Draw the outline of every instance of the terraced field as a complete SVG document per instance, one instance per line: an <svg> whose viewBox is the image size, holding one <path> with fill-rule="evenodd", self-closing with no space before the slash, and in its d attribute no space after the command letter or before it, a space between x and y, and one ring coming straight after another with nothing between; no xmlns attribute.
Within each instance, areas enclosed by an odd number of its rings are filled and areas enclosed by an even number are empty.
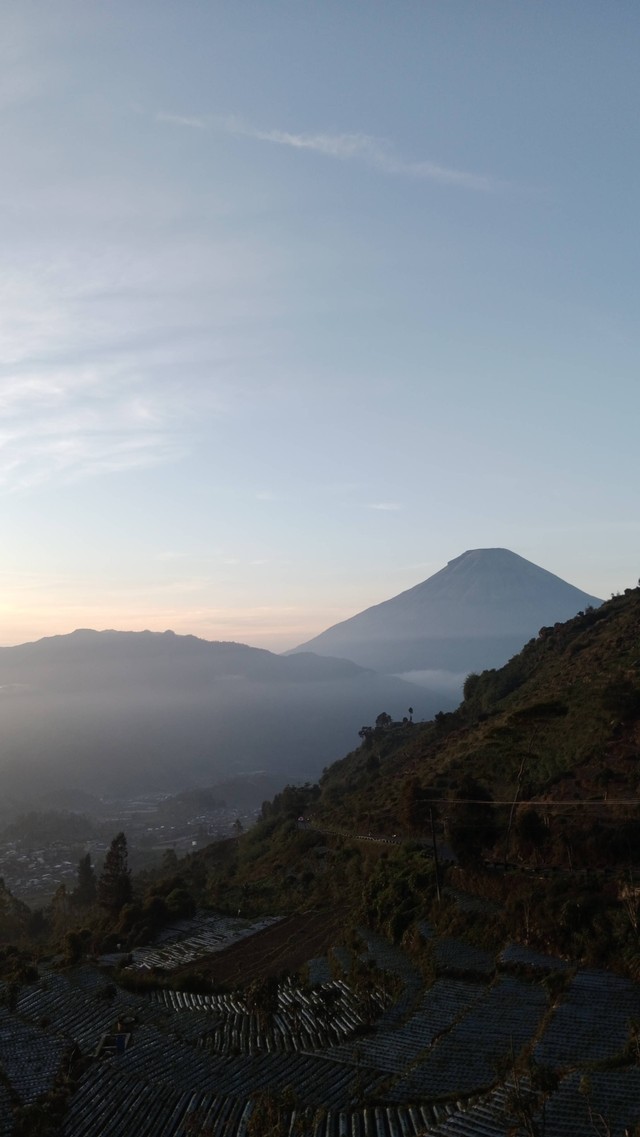
<svg viewBox="0 0 640 1137"><path fill-rule="evenodd" d="M11 1105L36 1103L66 1068L74 1045L86 1057L70 1097L61 1137L262 1137L270 1130L259 1120L268 1106L281 1112L273 1133L296 1137L524 1137L536 1119L545 1137L619 1137L640 1118L640 1061L633 1048L622 1058L640 1009L640 988L607 972L571 972L557 1004L551 1004L538 976L569 965L510 944L495 959L456 939L432 940L438 976L428 990L406 954L377 935L362 929L360 958L375 962L381 982L360 996L345 978L331 978L327 958L312 954L317 932L309 925L309 986L287 979L275 987L275 1002L268 1010L257 1008L243 990L198 995L168 988L140 996L123 989L99 967L87 965L65 972L51 971L22 991L14 1010L0 1009L0 1137L13 1134ZM517 1085L511 1082L513 1058L530 1049L537 1061L556 1071L557 1088L545 1096L528 1086L526 1073ZM260 941L268 943L275 925L260 930L249 953L246 938L233 949L245 960L257 959ZM280 925L278 959L292 934ZM101 1040L107 1035L124 1040L101 1053ZM298 936L296 957L304 945Z"/></svg>

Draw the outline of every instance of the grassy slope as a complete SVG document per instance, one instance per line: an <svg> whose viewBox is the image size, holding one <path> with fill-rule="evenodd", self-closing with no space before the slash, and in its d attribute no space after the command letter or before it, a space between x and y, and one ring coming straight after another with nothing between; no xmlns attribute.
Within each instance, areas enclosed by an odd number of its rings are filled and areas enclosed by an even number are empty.
<svg viewBox="0 0 640 1137"><path fill-rule="evenodd" d="M583 881L573 870L612 867L621 882L640 857L640 824L636 805L640 748L640 591L636 589L553 629L546 629L503 668L474 677L466 685L467 698L457 711L432 722L382 730L325 772L319 786L286 790L264 808L265 819L238 841L191 858L203 885L201 898L232 910L287 913L345 905L355 923L361 919L397 937L427 915L452 931L464 924L475 939L510 936L595 962L619 964L623 957L640 966L640 948L616 880ZM440 801L440 839L446 838L455 792L470 772L496 801L533 801L544 828L541 842L528 841L518 823L526 807L517 805L508 856L525 867L560 866L559 879L486 872L479 858L471 868L448 870L448 883L491 897L502 913L494 921L461 919L447 903L434 908L434 875L423 846L410 843L412 836L428 836L427 810L413 823L407 816L407 785L418 784ZM504 858L510 807L496 808L497 837L483 855ZM398 835L403 843L394 847L353 838L368 833ZM300 814L313 817L313 829L301 830L296 820ZM579 809L565 803L581 801Z"/></svg>
<svg viewBox="0 0 640 1137"><path fill-rule="evenodd" d="M408 778L417 778L422 785L435 787L446 798L466 773L475 775L497 800L512 800L522 764L521 797L547 799L635 798L638 789L637 762L640 755L639 715L624 706L625 687L640 689L640 589L636 589L568 622L545 630L503 668L486 672L466 685L471 693L456 712L435 723L406 727L381 736L369 751L362 747L331 767L323 777L319 815L348 825L369 817L373 828L393 831L402 826L402 788ZM616 706L615 689L622 691Z"/></svg>

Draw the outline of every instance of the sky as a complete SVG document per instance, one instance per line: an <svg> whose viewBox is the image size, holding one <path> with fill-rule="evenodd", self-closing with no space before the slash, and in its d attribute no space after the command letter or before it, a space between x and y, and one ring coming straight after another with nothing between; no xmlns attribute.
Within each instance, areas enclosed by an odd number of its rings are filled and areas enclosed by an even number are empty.
<svg viewBox="0 0 640 1137"><path fill-rule="evenodd" d="M551 0L180 0L0 0L0 249L0 513L2 529L0 643L13 644L82 627L165 630L283 650L427 578L468 548L505 546L601 598L636 584L640 572L638 496L639 346L638 210L640 174L638 138L640 8L635 1Z"/></svg>

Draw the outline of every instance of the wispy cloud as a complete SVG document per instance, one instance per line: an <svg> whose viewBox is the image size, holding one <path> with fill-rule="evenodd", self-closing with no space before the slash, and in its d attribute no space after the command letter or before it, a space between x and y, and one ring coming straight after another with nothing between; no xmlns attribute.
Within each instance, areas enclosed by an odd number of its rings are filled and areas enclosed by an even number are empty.
<svg viewBox="0 0 640 1137"><path fill-rule="evenodd" d="M502 188L505 184L489 176L451 167L429 160L410 160L397 155L388 140L364 133L297 133L276 129L260 129L235 116L200 117L160 113L155 117L161 122L189 128L222 130L231 134L294 149L311 151L330 158L346 161L358 161L386 174L456 186L470 190L489 192Z"/></svg>
<svg viewBox="0 0 640 1137"><path fill-rule="evenodd" d="M211 237L196 240L193 234L160 225L153 236L133 228L103 244L82 234L46 232L43 240L14 240L8 222L0 227L5 255L0 270L0 492L32 490L50 481L70 481L171 463L185 456L202 433L246 403L254 388L234 373L238 354L245 360L248 349L238 344L234 329L247 311L264 310L261 298L272 268L262 246L254 248L250 241ZM263 348L258 335L249 349L258 354ZM55 211L49 228L59 220Z"/></svg>
<svg viewBox="0 0 640 1137"><path fill-rule="evenodd" d="M20 413L9 417L0 432L0 487L13 490L31 489L55 477L67 481L99 474L114 473L137 468L144 468L175 459L181 452L180 443L166 425L155 422L151 424L141 423L135 406L125 396L93 399L85 393L83 405L63 401L58 413L52 414L49 407L37 398L24 400Z"/></svg>
<svg viewBox="0 0 640 1137"><path fill-rule="evenodd" d="M187 116L164 113L158 113L156 117L158 121L176 125L190 127L200 129L206 129L208 124L206 120L195 116Z"/></svg>
<svg viewBox="0 0 640 1137"><path fill-rule="evenodd" d="M402 511L403 507L400 503L394 502L380 502L376 503L370 503L365 507L372 510L386 512Z"/></svg>

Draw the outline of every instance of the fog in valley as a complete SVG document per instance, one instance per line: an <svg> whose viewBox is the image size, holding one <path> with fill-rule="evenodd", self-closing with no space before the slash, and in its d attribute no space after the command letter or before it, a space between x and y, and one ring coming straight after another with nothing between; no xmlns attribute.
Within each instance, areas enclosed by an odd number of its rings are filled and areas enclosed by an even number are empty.
<svg viewBox="0 0 640 1137"><path fill-rule="evenodd" d="M412 705L418 718L428 718L447 705L447 699L392 677L381 676L344 661L301 655L289 658L235 644L214 643L170 634L82 631L0 651L0 718L2 730L3 809L5 816L54 796L59 806L78 807L84 793L100 796L177 791L263 771L275 786L317 779L325 766L358 744L357 731L384 710L401 719Z"/></svg>
<svg viewBox="0 0 640 1137"><path fill-rule="evenodd" d="M232 642L211 642L187 634L82 630L0 650L0 715L5 817L54 796L60 807L82 808L82 794L108 798L145 793L175 793L261 772L273 786L317 780L324 767L356 746L359 730L385 711L396 721L410 715L419 721L457 706L467 673L504 664L542 626L568 617L597 600L507 549L470 550L416 587L328 630L309 644L282 655Z"/></svg>

